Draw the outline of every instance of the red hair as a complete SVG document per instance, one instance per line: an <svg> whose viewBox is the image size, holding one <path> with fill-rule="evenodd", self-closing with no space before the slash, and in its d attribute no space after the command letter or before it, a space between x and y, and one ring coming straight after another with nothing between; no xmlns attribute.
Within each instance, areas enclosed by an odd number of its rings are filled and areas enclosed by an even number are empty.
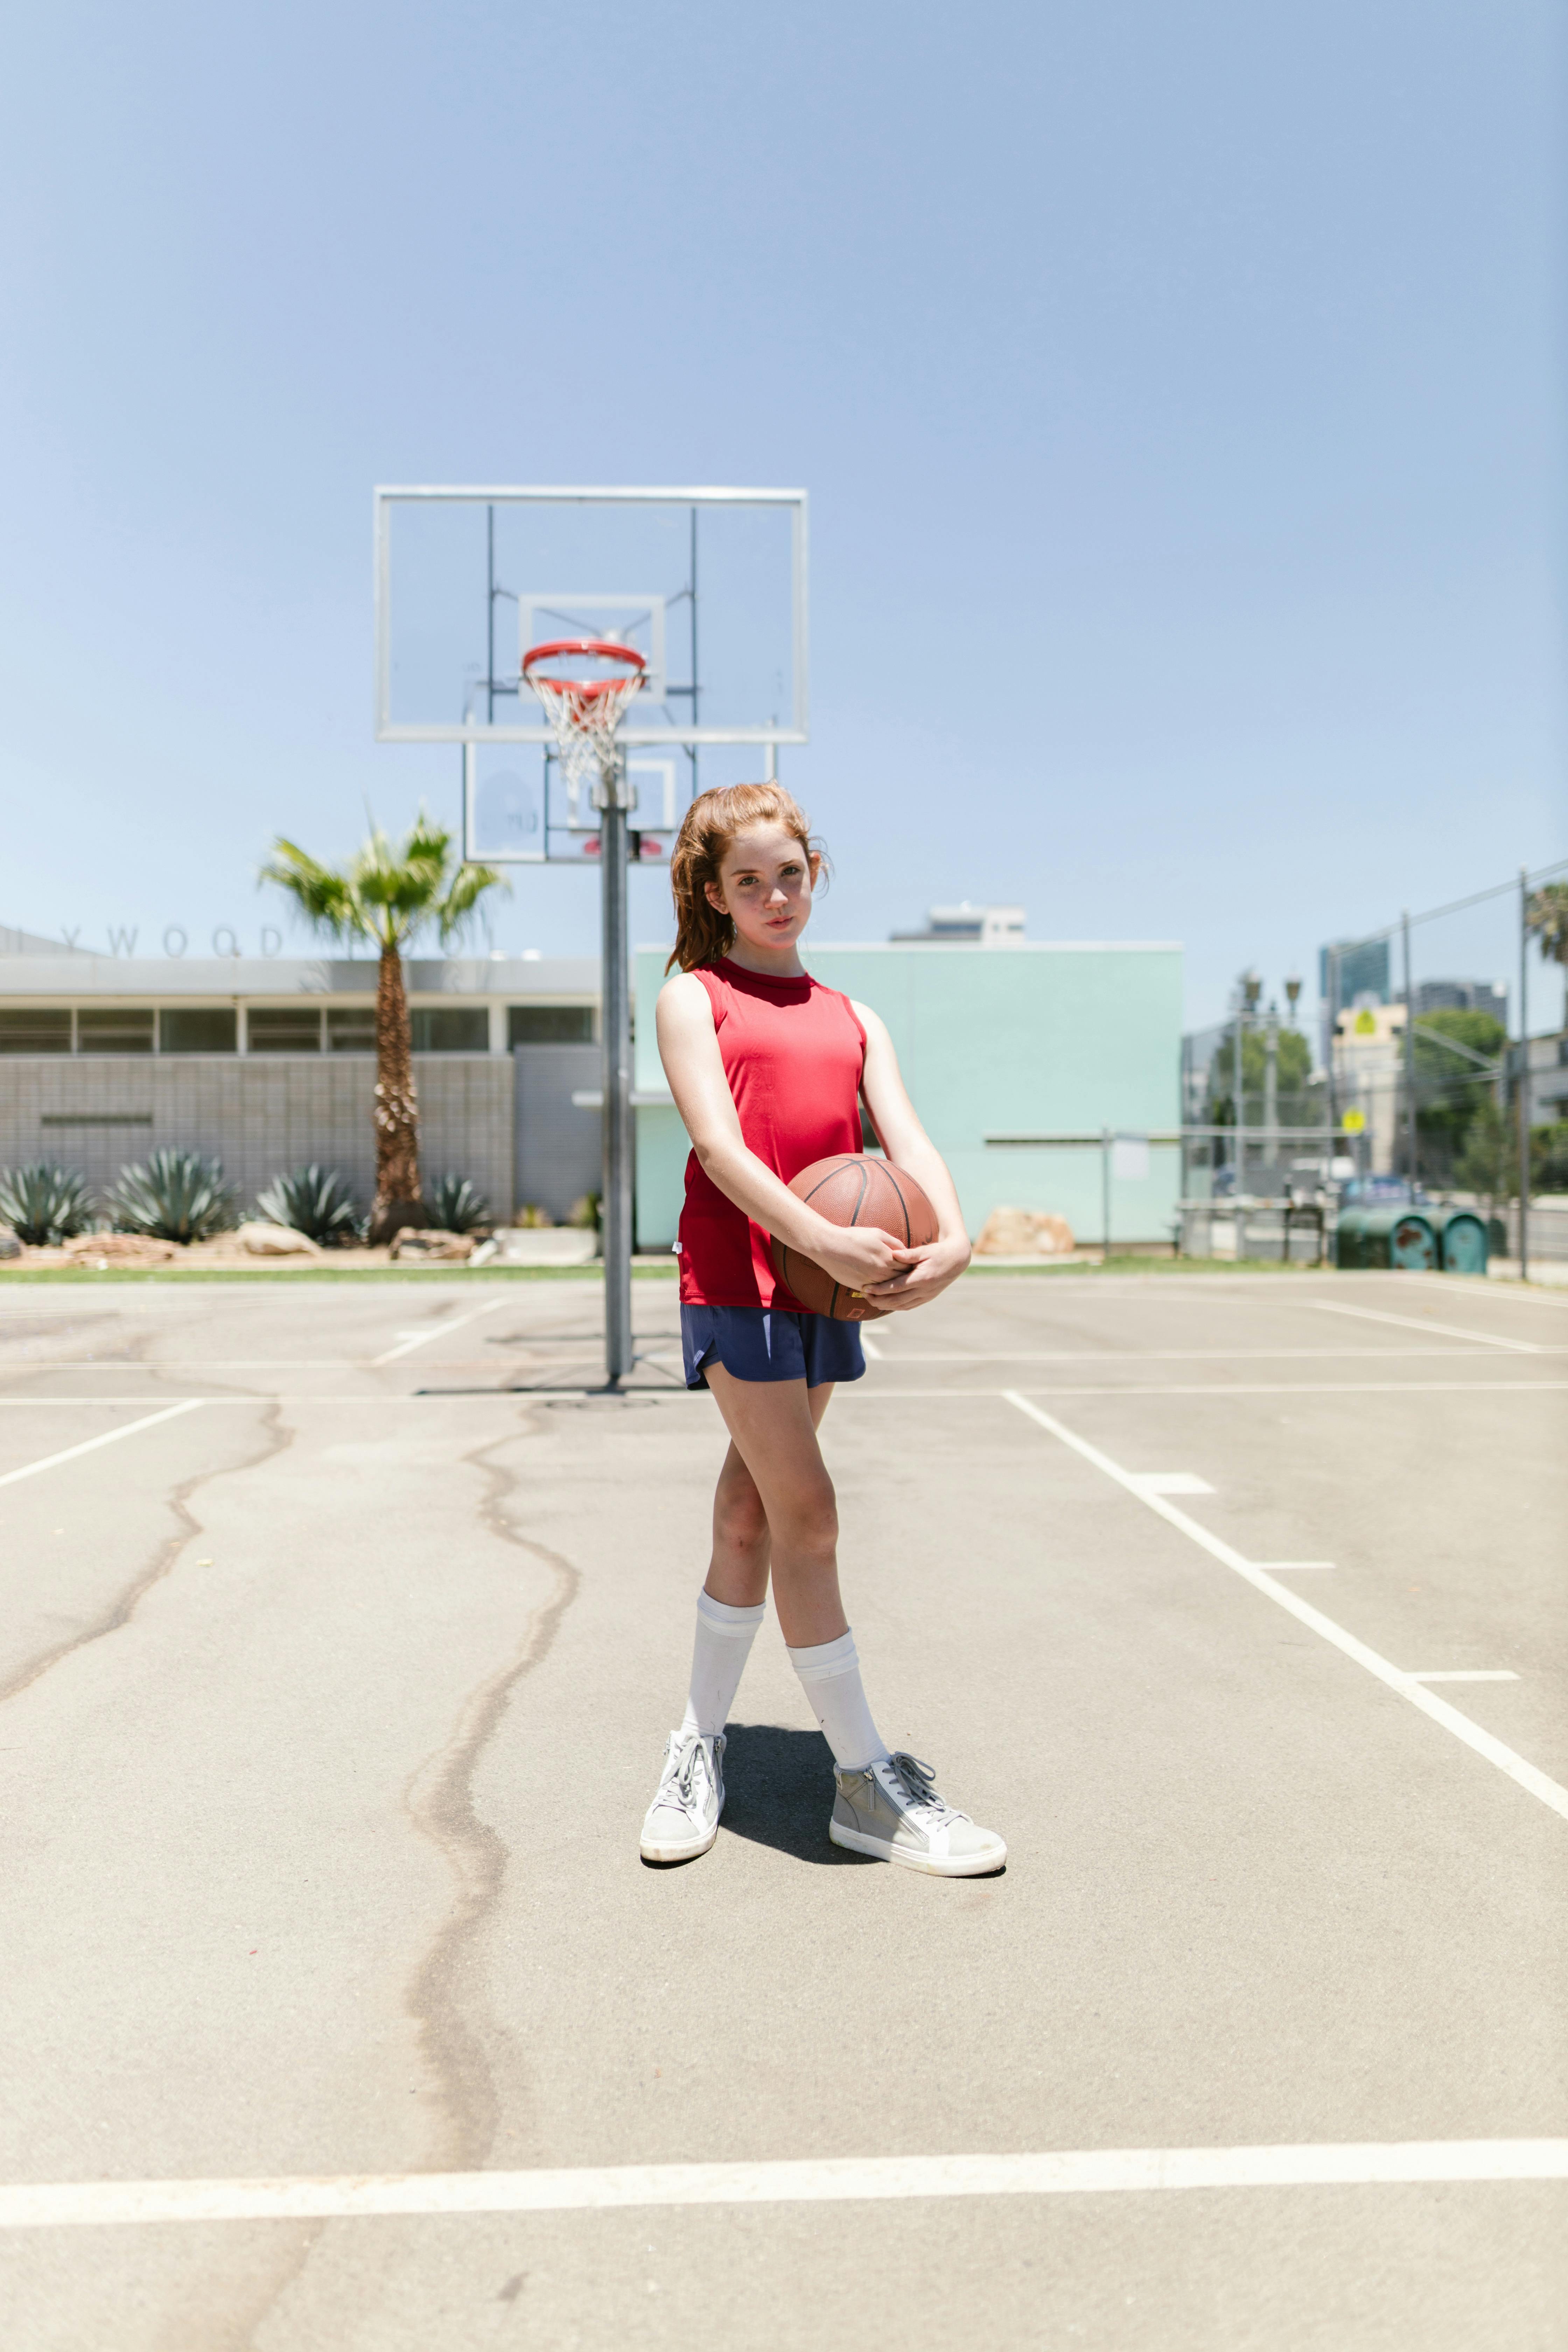
<svg viewBox="0 0 1568 2352"><path fill-rule="evenodd" d="M671 855L670 877L677 920L677 942L665 970L679 966L684 971L717 961L731 946L735 931L730 919L709 901L706 886L719 884L723 856L736 837L749 826L768 822L782 824L799 841L810 866L814 885L825 865L824 853L811 835L808 818L790 794L772 782L712 789L699 795L689 808Z"/></svg>

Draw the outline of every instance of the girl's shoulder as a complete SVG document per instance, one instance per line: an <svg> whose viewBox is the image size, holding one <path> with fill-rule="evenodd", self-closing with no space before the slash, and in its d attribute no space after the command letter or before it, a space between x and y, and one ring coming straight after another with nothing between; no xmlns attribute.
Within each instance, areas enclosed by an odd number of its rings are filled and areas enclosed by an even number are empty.
<svg viewBox="0 0 1568 2352"><path fill-rule="evenodd" d="M658 1006L684 1015L698 1013L706 1006L717 1028L724 1014L723 988L720 977L708 967L694 967L666 979L659 991Z"/></svg>

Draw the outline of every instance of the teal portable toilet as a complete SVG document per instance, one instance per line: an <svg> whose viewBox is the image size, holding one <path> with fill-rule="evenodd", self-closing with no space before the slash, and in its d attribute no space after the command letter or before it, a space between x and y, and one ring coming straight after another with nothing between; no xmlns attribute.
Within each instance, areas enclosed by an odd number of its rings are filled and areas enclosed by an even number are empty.
<svg viewBox="0 0 1568 2352"><path fill-rule="evenodd" d="M1440 1234L1442 1268L1448 1273L1485 1276L1489 1261L1489 1238L1486 1223L1475 1211L1453 1210L1444 1215Z"/></svg>
<svg viewBox="0 0 1568 2352"><path fill-rule="evenodd" d="M1418 1210L1405 1209L1383 1212L1387 1220L1387 1263L1391 1267L1408 1270L1435 1271L1440 1265L1439 1226L1430 1214Z"/></svg>
<svg viewBox="0 0 1568 2352"><path fill-rule="evenodd" d="M1342 1213L1336 1225L1336 1259L1339 1265L1371 1269L1437 1270L1440 1261L1438 1228L1433 1213L1426 1210L1390 1205L1375 1205Z"/></svg>

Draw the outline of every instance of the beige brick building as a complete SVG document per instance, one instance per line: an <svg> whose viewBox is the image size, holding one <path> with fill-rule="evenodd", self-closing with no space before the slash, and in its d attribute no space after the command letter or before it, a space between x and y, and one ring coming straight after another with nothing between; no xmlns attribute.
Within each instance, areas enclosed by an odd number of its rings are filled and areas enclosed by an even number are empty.
<svg viewBox="0 0 1568 2352"><path fill-rule="evenodd" d="M248 1203L272 1177L311 1160L340 1169L364 1202L373 1190L374 1015L376 966L372 959L134 959L72 950L13 931L0 933L0 1167L42 1159L80 1170L96 1190L110 1184L122 1166L166 1145L217 1156ZM471 1178L502 1215L529 1197L563 1214L575 1194L598 1187L599 1114L570 1100L597 1084L597 961L533 957L411 961L406 965L426 1179L451 1171Z"/></svg>

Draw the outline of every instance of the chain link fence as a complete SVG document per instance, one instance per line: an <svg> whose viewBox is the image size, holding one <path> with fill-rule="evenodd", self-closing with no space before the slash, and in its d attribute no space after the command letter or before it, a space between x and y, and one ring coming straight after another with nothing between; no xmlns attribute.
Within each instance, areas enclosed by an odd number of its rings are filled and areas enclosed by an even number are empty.
<svg viewBox="0 0 1568 2352"><path fill-rule="evenodd" d="M1512 1259L1568 1258L1568 1034L1563 1015L1568 940L1568 859L1437 908L1404 915L1376 932L1331 941L1321 953L1317 1016L1300 1013L1300 981L1283 982L1284 1012L1256 973L1242 975L1229 1018L1183 1041L1183 1227L1200 1253L1224 1224L1223 1202L1335 1209L1345 1199L1420 1197L1478 1207L1491 1219L1494 1245ZM1235 1217L1218 1254L1234 1254Z"/></svg>

